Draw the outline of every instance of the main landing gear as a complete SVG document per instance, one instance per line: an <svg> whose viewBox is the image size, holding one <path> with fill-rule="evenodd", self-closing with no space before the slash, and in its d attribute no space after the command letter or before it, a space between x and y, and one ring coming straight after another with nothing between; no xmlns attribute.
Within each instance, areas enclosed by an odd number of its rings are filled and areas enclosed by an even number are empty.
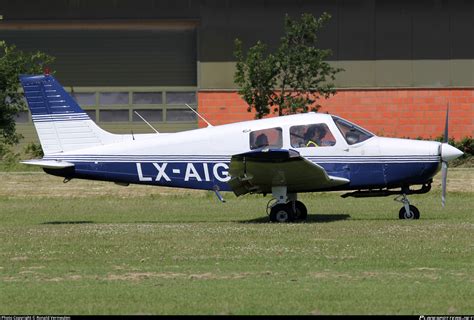
<svg viewBox="0 0 474 320"><path fill-rule="evenodd" d="M297 194L295 193L287 194L287 188L283 186L284 187L273 187L272 190L273 199L271 200L267 206L267 214L269 210L270 221L275 222L283 223L284 222L303 221L307 219L307 208L302 202L297 200ZM274 202L271 204L273 200Z"/></svg>
<svg viewBox="0 0 474 320"><path fill-rule="evenodd" d="M420 215L418 208L410 204L408 199L405 193L403 193L395 198L394 200L402 203L403 205L399 212L399 219L419 219Z"/></svg>

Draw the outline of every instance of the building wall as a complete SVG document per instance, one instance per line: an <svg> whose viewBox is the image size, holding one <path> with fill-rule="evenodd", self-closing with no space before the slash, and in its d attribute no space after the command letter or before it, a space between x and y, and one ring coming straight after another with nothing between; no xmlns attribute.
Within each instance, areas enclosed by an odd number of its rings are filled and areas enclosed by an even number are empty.
<svg viewBox="0 0 474 320"><path fill-rule="evenodd" d="M473 135L474 45L474 1L468 0L189 0L158 1L104 0L99 1L81 0L8 0L0 2L0 39L7 37L31 49L32 41L23 41L14 35L29 30L37 34L35 47L59 56L56 76L77 91L83 86L116 86L130 92L128 87L147 86L171 87L175 89L192 86L198 93L198 109L213 123L219 124L254 118L236 92L237 88L233 80L235 65L233 54L235 38L240 38L247 48L259 40L268 44L269 50L275 49L283 32L283 20L286 13L295 18L305 11L318 16L323 12L331 13L332 18L319 35L319 47L331 49L330 63L346 70L338 75L335 83L339 90L337 95L322 103L323 111L338 114L379 134L415 137L438 137L444 125L444 110L449 99L451 110L451 132L456 138ZM197 119L186 124L157 123L159 130L173 131L198 127ZM130 132L130 123L104 124L113 127L116 132ZM65 45L55 40L62 34L74 34L78 37L68 38ZM176 52L184 52L178 60ZM44 38L48 33L54 37Z"/></svg>
<svg viewBox="0 0 474 320"><path fill-rule="evenodd" d="M192 66L198 70L194 75L199 89L236 89L233 82L234 58L234 40L239 37L246 48L260 40L268 44L269 50L275 49L283 32L283 21L286 14L296 18L306 11L317 16L324 12L330 13L332 18L319 34L319 47L332 50L331 63L346 70L337 76L336 85L341 88L424 87L474 87L474 1L464 0L258 0L144 0L140 1L122 0L103 0L99 1L79 0L16 0L0 2L0 32L7 30L33 30L39 26L56 27L55 31L76 29L81 30L75 44L67 45L94 61L105 61L100 55L110 56L112 61L129 75L127 80L136 85L171 85L167 83L138 83L148 78L144 65L148 64L153 68L147 73L158 73L157 69L176 66L175 62L167 64L167 57L161 58L160 52L169 50L178 43L182 43L175 49L183 51L197 63ZM184 42L157 35L158 31L184 29L196 32L197 49ZM36 42L53 49L53 55L60 47L62 42L54 43L40 35ZM123 46L112 44L114 51L107 51L108 44L121 37L125 40ZM110 40L97 39L97 32L109 33ZM69 60L72 64L76 58L71 56ZM87 61L85 56L78 61Z"/></svg>
<svg viewBox="0 0 474 320"><path fill-rule="evenodd" d="M323 107L318 111L338 115L357 124L378 135L412 138L435 138L441 136L444 132L446 110L448 103L450 107L449 122L449 136L458 139L474 135L474 89L382 89L352 90L342 89L334 96L326 100L318 101ZM254 120L254 113L247 112L247 105L235 91L206 91L198 93L198 103L200 112L211 124L216 125L239 121ZM200 128L207 125L200 120Z"/></svg>
<svg viewBox="0 0 474 320"><path fill-rule="evenodd" d="M221 6L213 5L202 6L198 54L198 86L200 90L198 97L199 110L212 123L219 124L253 119L253 113L248 113L246 104L239 98L233 78L235 66L233 55L233 40L239 37L247 48L260 40L268 44L270 50L277 48L279 38L283 33L283 18L286 13L295 18L303 12L310 12L317 16L326 10L333 17L320 33L319 42L321 48L330 48L333 53L329 60L332 65L346 69L336 76L337 95L319 103L324 106L320 111L340 115L363 126L377 134L389 136L435 138L443 134L446 106L450 103L450 135L458 139L474 135L474 41L474 2L459 0L448 1L442 0L413 1L393 0L342 0L337 1L301 1L295 6L289 5L290 1L258 1L250 2L226 1Z"/></svg>
<svg viewBox="0 0 474 320"><path fill-rule="evenodd" d="M200 8L201 20L199 31L199 46L198 50L199 70L198 86L202 89L236 89L233 79L235 60L233 56L235 37L242 40L244 48L252 46L259 40L267 44L270 52L276 48L283 33L283 22L285 14L297 19L304 11L318 16L323 12L329 12L332 17L327 25L319 32L319 47L332 50L329 62L337 67L343 67L345 71L337 75L335 83L338 88L392 88L415 87L432 88L455 87L474 87L474 40L474 1L456 0L426 0L420 1L398 0L366 0L300 1L295 6L295 1L222 1L220 6L208 2Z"/></svg>

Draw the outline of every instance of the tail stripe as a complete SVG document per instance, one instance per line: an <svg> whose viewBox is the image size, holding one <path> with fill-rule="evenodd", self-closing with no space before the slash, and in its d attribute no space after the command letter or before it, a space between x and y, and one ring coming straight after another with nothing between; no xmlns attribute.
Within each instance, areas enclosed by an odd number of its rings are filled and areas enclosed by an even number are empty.
<svg viewBox="0 0 474 320"><path fill-rule="evenodd" d="M44 122L65 121L86 120L90 120L89 116L85 113L79 113L77 114L65 114L45 115L32 115L32 117L33 121L38 122Z"/></svg>

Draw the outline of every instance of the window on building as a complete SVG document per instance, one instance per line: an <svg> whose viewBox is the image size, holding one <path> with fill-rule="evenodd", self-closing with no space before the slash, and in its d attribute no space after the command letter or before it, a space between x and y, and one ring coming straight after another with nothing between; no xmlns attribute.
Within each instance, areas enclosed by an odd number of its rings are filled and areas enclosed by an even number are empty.
<svg viewBox="0 0 474 320"><path fill-rule="evenodd" d="M162 98L162 93L160 92L134 92L133 95L133 104L140 104L144 105L153 104L161 104L163 103Z"/></svg>
<svg viewBox="0 0 474 320"><path fill-rule="evenodd" d="M195 113L188 109L167 109L166 114L166 120L170 122L192 122L197 121L197 117Z"/></svg>
<svg viewBox="0 0 474 320"><path fill-rule="evenodd" d="M282 128L270 128L266 129L254 131L250 132L250 150L266 147L271 148L282 148Z"/></svg>
<svg viewBox="0 0 474 320"><path fill-rule="evenodd" d="M304 125L296 126L292 126L290 129L290 140L291 146L295 148L308 147L321 147L332 146L336 144L336 140L327 125L323 123L317 124Z"/></svg>
<svg viewBox="0 0 474 320"><path fill-rule="evenodd" d="M79 92L75 92L71 94L74 100L81 106L95 106L96 104L96 94L92 92L83 92L85 93Z"/></svg>
<svg viewBox="0 0 474 320"><path fill-rule="evenodd" d="M100 110L100 121L103 122L128 122L129 120L129 110Z"/></svg>
<svg viewBox="0 0 474 320"><path fill-rule="evenodd" d="M163 120L163 111L160 109L135 109L134 111L138 112L139 115L143 117L146 121L151 122L162 122ZM143 122L143 120L134 112L133 111L132 117L132 121L135 122Z"/></svg>
<svg viewBox="0 0 474 320"><path fill-rule="evenodd" d="M166 95L166 103L169 104L195 104L196 102L196 93L194 92L167 92Z"/></svg>
<svg viewBox="0 0 474 320"><path fill-rule="evenodd" d="M146 121L155 122L186 123L186 125L196 125L198 118L192 111L185 107L186 103L194 109L197 109L197 95L196 91L166 91L166 88L140 89L139 87L136 92L131 88L122 87L116 88L116 92L98 90L94 92L90 92L91 88L82 88L83 92L70 92L73 98L85 111L94 122L130 122L138 123L144 120L134 113L135 109ZM112 107L119 107L115 111Z"/></svg>
<svg viewBox="0 0 474 320"><path fill-rule="evenodd" d="M129 103L129 96L128 92L101 92L99 95L99 104L102 105L128 105Z"/></svg>

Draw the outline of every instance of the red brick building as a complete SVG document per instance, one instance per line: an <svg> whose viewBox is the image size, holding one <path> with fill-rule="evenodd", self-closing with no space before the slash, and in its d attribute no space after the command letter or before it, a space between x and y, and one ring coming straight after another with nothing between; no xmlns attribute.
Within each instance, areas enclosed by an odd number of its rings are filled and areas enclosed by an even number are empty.
<svg viewBox="0 0 474 320"><path fill-rule="evenodd" d="M322 108L318 111L335 114L361 125L378 135L387 136L418 138L435 138L441 136L444 131L447 103L450 103L450 136L457 140L474 134L474 89L464 88L428 89L414 89L410 88L398 89L377 89L339 89L336 95L326 100L322 100ZM247 112L247 105L235 91L207 91L199 93L199 103L200 112L213 124L223 124L231 122L249 120L255 118L252 113ZM201 121L200 126L207 125Z"/></svg>

